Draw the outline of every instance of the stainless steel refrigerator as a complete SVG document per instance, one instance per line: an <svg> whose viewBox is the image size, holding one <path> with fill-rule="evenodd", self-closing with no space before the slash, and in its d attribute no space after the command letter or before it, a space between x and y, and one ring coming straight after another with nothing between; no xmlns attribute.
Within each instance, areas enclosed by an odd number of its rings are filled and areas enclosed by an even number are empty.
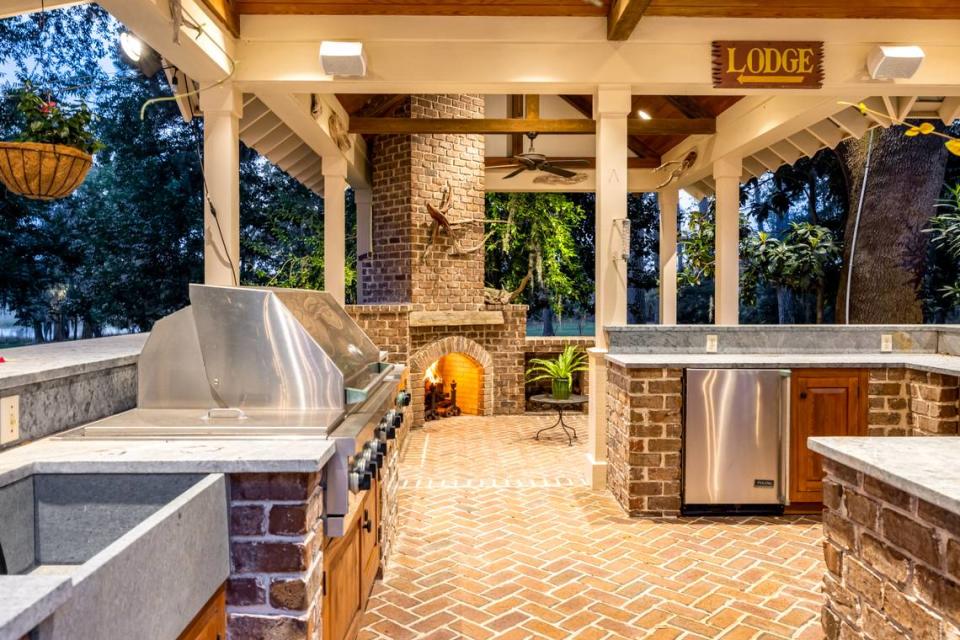
<svg viewBox="0 0 960 640"><path fill-rule="evenodd" d="M687 369L685 384L685 435L683 455L683 513L781 512L787 502L790 372L776 369Z"/></svg>

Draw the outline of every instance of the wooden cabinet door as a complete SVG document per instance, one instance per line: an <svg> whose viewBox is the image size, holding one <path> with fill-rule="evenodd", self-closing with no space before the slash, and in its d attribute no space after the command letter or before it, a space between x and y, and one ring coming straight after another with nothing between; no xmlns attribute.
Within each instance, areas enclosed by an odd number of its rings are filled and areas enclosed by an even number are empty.
<svg viewBox="0 0 960 640"><path fill-rule="evenodd" d="M356 637L363 610L364 599L362 594L360 569L361 553L360 518L352 518L344 536L330 540L324 551L324 592L322 608L323 636L324 640L343 640Z"/></svg>
<svg viewBox="0 0 960 640"><path fill-rule="evenodd" d="M807 438L821 436L848 436L865 435L867 418L867 372L858 370L814 369L793 371L791 383L791 407L790 482L789 495L791 503L822 503L822 463L819 455L812 452L807 446Z"/></svg>
<svg viewBox="0 0 960 640"><path fill-rule="evenodd" d="M365 605L380 567L380 543L379 539L380 509L380 484L375 479L362 504L360 514L361 562L361 585L363 605Z"/></svg>
<svg viewBox="0 0 960 640"><path fill-rule="evenodd" d="M212 598L206 604L179 637L179 640L226 640L225 588L222 586Z"/></svg>

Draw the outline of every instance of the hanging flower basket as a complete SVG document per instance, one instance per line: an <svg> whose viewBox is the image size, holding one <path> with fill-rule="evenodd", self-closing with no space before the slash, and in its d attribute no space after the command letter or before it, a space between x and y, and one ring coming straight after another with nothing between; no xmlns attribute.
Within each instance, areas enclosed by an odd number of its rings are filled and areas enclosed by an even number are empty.
<svg viewBox="0 0 960 640"><path fill-rule="evenodd" d="M84 180L92 165L92 156L74 147L58 144L31 142L0 142L0 179L8 190L24 197L41 200L52 200L65 197L74 192Z"/></svg>

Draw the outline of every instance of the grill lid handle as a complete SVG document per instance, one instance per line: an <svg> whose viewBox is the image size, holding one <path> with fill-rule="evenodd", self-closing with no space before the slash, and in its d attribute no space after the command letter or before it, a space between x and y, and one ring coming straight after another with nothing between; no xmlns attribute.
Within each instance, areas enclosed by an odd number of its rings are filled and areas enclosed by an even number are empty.
<svg viewBox="0 0 960 640"><path fill-rule="evenodd" d="M226 408L212 408L208 410L204 419L209 420L220 420L224 419L241 420L247 419L247 416L243 410L239 408L228 407Z"/></svg>

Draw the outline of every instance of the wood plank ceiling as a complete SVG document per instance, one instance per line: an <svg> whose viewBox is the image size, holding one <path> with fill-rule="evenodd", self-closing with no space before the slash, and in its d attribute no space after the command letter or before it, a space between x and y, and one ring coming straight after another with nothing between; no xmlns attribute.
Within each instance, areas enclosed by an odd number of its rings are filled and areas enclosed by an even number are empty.
<svg viewBox="0 0 960 640"><path fill-rule="evenodd" d="M476 16L604 16L610 13L611 0L233 0L234 9L241 14L335 14L358 15L453 15ZM960 3L955 0L870 0L866 2L855 2L851 0L805 0L799 2L748 0L618 0L620 5L648 5L642 15L649 16L789 18L940 19L960 19Z"/></svg>

